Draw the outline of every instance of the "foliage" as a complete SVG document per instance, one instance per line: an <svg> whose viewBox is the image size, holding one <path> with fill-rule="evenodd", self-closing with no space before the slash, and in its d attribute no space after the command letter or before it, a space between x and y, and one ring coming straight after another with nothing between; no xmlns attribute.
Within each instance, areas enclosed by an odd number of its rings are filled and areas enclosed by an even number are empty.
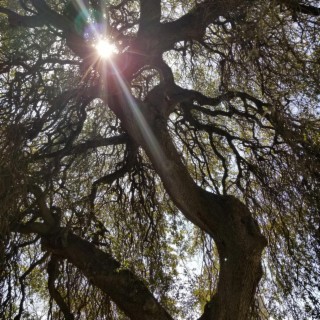
<svg viewBox="0 0 320 320"><path fill-rule="evenodd" d="M320 268L320 160L320 10L314 1L279 0L275 1L228 0L223 7L219 1L192 1L164 0L160 2L136 1L34 1L0 1L0 241L0 314L2 318L95 319L126 319L128 313L113 302L108 291L100 290L92 279L64 253L46 244L47 238L63 229L90 243L119 262L118 272L131 270L174 318L192 319L205 311L217 291L218 271L223 261L213 240L214 236L184 212L184 200L198 203L198 194L184 192L184 184L178 182L173 190L163 167L171 166L175 159L158 122L161 117L182 163L173 164L185 168L196 186L219 197L231 195L241 200L254 216L268 242L262 261L264 273L250 311L251 319L316 319L320 317ZM99 36L106 36L119 50L107 62L98 56L93 45ZM126 109L126 97L136 112ZM131 123L138 123L139 133Z"/></svg>

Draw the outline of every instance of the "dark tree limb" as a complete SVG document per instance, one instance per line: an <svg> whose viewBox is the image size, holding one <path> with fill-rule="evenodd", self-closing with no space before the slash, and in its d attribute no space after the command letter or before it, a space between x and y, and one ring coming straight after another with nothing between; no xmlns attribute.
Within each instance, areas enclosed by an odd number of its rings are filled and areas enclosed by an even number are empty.
<svg viewBox="0 0 320 320"><path fill-rule="evenodd" d="M168 194L187 219L213 237L218 249L221 267L217 293L214 297L209 319L246 319L250 308L256 287L262 275L261 262L261 255L266 242L250 212L239 200L231 196L221 196L210 193L197 186L184 165L177 151L167 130L165 114L161 110L169 104L164 93L162 97L158 94L150 97L146 105L138 104L133 108L130 103L124 104L125 99L121 98L121 103L115 103L115 99L108 104L120 118L124 126L137 144L141 145L146 152L161 179ZM141 128L141 124L135 112L136 107L141 110L139 117L143 116L149 126L147 135L146 128ZM151 142L149 136L153 137Z"/></svg>
<svg viewBox="0 0 320 320"><path fill-rule="evenodd" d="M285 5L288 8L292 10L296 13L301 13L306 15L315 16L320 16L320 7L315 7L317 6L310 5L303 3L298 0L279 0L280 3Z"/></svg>
<svg viewBox="0 0 320 320"><path fill-rule="evenodd" d="M12 232L17 232L23 234L32 234L34 233L39 235L42 236L49 234L53 230L52 226L48 225L44 223L36 222L30 222L23 224L21 223L12 225L10 228Z"/></svg>
<svg viewBox="0 0 320 320"><path fill-rule="evenodd" d="M48 277L48 287L50 295L54 300L55 301L62 312L66 320L74 320L74 316L71 312L70 308L66 303L58 290L55 285L55 281L57 277L59 272L58 267L58 260L57 256L53 255L52 255L47 267Z"/></svg>
<svg viewBox="0 0 320 320"><path fill-rule="evenodd" d="M14 27L20 26L28 28L32 28L39 27L46 25L50 25L64 32L65 37L69 47L80 57L84 59L89 59L92 55L92 49L85 41L82 35L78 34L75 29L73 24L65 17L52 10L44 0L33 0L32 3L34 7L39 13L31 16L25 16L18 14L7 8L0 7L0 13L5 13L8 17L9 24Z"/></svg>
<svg viewBox="0 0 320 320"><path fill-rule="evenodd" d="M114 259L111 255L98 249L91 243L65 230L61 229L59 234L48 235L44 237L43 244L44 248L50 252L66 258L71 263L82 271L87 278L97 287L109 295L114 302L133 320L173 320L167 312L158 302L140 279L130 271L122 268L119 262ZM64 241L60 241L61 237Z"/></svg>
<svg viewBox="0 0 320 320"><path fill-rule="evenodd" d="M45 194L39 186L35 185L30 185L29 188L30 192L32 192L35 196L37 204L38 205L40 214L43 219L45 223L49 227L54 227L57 222L56 222L51 213L46 203Z"/></svg>
<svg viewBox="0 0 320 320"><path fill-rule="evenodd" d="M158 24L160 23L161 11L161 1L159 0L140 0L140 16L139 29L139 33L142 34L148 32L148 29L152 29L153 28Z"/></svg>
<svg viewBox="0 0 320 320"><path fill-rule="evenodd" d="M24 16L20 15L9 9L2 7L0 7L0 13L3 13L7 15L8 19L9 25L13 27L17 27L19 26L31 28L44 26L46 23L46 19L44 15L42 15Z"/></svg>
<svg viewBox="0 0 320 320"><path fill-rule="evenodd" d="M109 184L107 185L111 185L113 182L122 177L127 173L128 173L133 166L136 160L136 157L138 152L138 148L136 145L132 145L128 142L127 148L127 152L126 156L124 160L124 164L118 169L113 172L101 177L95 181L92 185L91 192L89 196L90 201L92 208L93 206L97 191L99 186Z"/></svg>
<svg viewBox="0 0 320 320"><path fill-rule="evenodd" d="M104 147L114 145L120 145L126 143L128 140L128 135L126 134L120 134L122 135L105 138L102 137L95 139L88 140L74 145L65 150L65 149L54 152L53 152L46 154L40 154L35 156L34 159L36 160L56 157L57 156L65 156L81 154L87 152L91 149L95 149L100 147Z"/></svg>
<svg viewBox="0 0 320 320"><path fill-rule="evenodd" d="M172 320L172 318L167 312L159 303L141 280L130 271L126 269L122 269L120 263L114 259L111 255L97 248L92 243L73 234L64 228L58 228L52 229L42 223L35 222L12 227L12 231L27 234L35 233L41 235L43 239L42 243L43 249L53 254L66 259L84 273L85 276L97 287L110 296L110 297L118 306L122 310L133 320L147 320L151 319L158 320ZM48 284L55 300L58 299L58 305L64 309L63 303L58 296L56 291L52 287L54 279L53 274ZM48 272L53 273L53 265L50 264Z"/></svg>
<svg viewBox="0 0 320 320"><path fill-rule="evenodd" d="M207 27L221 16L227 17L231 14L237 14L247 6L247 1L239 0L228 0L224 1L216 0L207 0L195 5L187 14L186 14L177 20L171 22L163 23L159 32L159 36L161 36L161 42L162 52L172 48L174 44L180 41L191 40L196 40L201 41L205 33Z"/></svg>

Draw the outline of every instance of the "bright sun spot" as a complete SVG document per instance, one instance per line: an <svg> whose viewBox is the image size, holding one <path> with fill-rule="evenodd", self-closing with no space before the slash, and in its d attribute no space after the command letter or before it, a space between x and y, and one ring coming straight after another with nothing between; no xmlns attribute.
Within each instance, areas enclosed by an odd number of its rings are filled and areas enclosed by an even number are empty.
<svg viewBox="0 0 320 320"><path fill-rule="evenodd" d="M116 52L116 47L112 44L107 41L107 40L101 39L103 40L99 40L95 46L96 49L98 54L101 58L108 58Z"/></svg>

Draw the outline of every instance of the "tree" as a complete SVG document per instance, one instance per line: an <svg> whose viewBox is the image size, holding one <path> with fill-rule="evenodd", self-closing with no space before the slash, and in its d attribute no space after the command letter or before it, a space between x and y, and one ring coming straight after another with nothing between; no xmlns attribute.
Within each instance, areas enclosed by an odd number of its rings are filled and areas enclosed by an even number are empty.
<svg viewBox="0 0 320 320"><path fill-rule="evenodd" d="M1 241L1 316L17 319L40 316L40 308L48 308L47 318L52 319L166 319L195 317L194 306L201 306L201 320L214 319L285 318L285 314L296 319L319 317L319 255L320 238L319 157L320 9L313 0L248 1L244 0L162 1L133 0L113 1L90 0L48 1L43 0L9 1L0 1L1 37L0 69L1 91L1 160L0 165ZM108 39L116 51L108 58L100 57L95 47L100 39ZM179 276L183 267L191 259L196 259L197 274Z"/></svg>

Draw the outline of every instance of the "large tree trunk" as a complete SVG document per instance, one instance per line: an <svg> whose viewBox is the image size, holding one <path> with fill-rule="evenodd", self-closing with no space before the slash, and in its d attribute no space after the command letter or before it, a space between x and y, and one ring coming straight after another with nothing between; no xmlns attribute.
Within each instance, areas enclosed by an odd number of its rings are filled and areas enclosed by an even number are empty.
<svg viewBox="0 0 320 320"><path fill-rule="evenodd" d="M162 98L158 96L150 103L143 105L138 105L133 99L128 100L124 97L117 101L113 99L109 105L120 118L124 127L135 141L143 147L160 177L166 190L175 204L179 208L186 218L213 237L218 249L220 262L220 273L217 291L211 302L207 306L206 310L201 320L210 319L218 320L227 319L243 320L247 319L258 283L262 275L261 262L262 251L266 245L266 239L261 233L257 224L247 207L239 200L232 196L218 195L208 192L197 186L184 165L174 145L166 127L166 101L164 92ZM147 128L140 127L148 124Z"/></svg>
<svg viewBox="0 0 320 320"><path fill-rule="evenodd" d="M248 319L248 313L252 304L257 286L262 275L261 260L262 251L266 244L266 239L262 236L256 223L250 214L249 210L237 199L231 196L221 197L220 203L222 208L221 216L221 221L216 222L218 230L213 236L218 247L220 263L220 271L217 292L209 303L201 320L212 319L233 319L242 320Z"/></svg>
<svg viewBox="0 0 320 320"><path fill-rule="evenodd" d="M212 194L198 187L191 178L188 173L172 143L164 128L158 140L165 157L168 162L165 166L161 164L156 164L157 160L153 159L154 163L167 191L182 213L190 220L213 237L218 248L220 263L220 271L217 292L207 309L203 319L232 319L243 320L248 318L248 312L252 303L258 283L262 275L261 264L261 255L266 242L250 212L242 202L232 196L221 196Z"/></svg>

